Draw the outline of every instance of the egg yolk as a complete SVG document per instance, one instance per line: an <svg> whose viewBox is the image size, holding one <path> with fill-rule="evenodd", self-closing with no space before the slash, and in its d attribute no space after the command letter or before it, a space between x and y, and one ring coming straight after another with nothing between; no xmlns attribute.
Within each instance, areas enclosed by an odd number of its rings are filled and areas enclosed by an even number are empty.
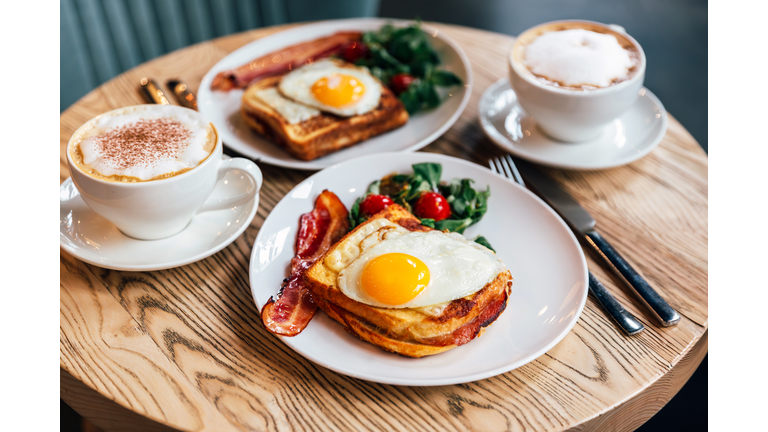
<svg viewBox="0 0 768 432"><path fill-rule="evenodd" d="M356 78L350 75L338 74L331 74L320 79L313 84L311 90L317 100L326 105L335 107L339 107L357 102L362 97L365 92L365 86Z"/></svg>
<svg viewBox="0 0 768 432"><path fill-rule="evenodd" d="M361 284L366 293L379 302L390 305L399 305L410 301L423 291L429 283L430 275L427 266L419 259L410 255L402 253L389 253L377 257L366 264L361 275Z"/></svg>

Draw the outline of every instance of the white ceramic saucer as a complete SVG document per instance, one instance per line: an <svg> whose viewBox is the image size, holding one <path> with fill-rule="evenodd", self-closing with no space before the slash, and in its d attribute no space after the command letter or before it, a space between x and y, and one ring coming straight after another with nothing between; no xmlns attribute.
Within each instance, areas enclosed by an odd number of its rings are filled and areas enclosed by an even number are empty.
<svg viewBox="0 0 768 432"><path fill-rule="evenodd" d="M70 178L60 185L60 245L63 250L85 262L109 269L132 271L146 271L166 269L185 265L205 258L219 251L230 244L249 226L257 211L259 195L244 205L222 210L206 212L196 215L188 227L180 233L165 239L148 241L134 239L123 234L110 222L98 215L86 205ZM235 195L244 188L239 182L250 182L249 178L242 178L234 172L229 172L217 185L209 199Z"/></svg>
<svg viewBox="0 0 768 432"><path fill-rule="evenodd" d="M503 78L492 85L483 93L479 106L479 118L481 126L488 137L500 147L514 155L539 164L560 168L583 170L594 170L611 168L624 165L639 159L646 155L657 146L666 132L668 120L665 108L656 96L646 88L641 89L636 103L624 114L612 122L605 130L601 136L593 140L577 143L565 143L549 137L541 132L537 126L535 119L528 115L519 104L515 92L511 89L507 79Z"/></svg>

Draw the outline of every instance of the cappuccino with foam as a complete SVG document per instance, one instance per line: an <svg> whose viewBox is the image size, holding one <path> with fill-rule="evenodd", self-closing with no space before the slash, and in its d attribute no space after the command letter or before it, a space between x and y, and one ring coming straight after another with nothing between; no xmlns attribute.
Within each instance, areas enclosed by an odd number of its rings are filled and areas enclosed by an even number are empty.
<svg viewBox="0 0 768 432"><path fill-rule="evenodd" d="M209 157L213 151L218 139L215 128L193 112L179 107L164 105L144 105L114 111L103 115L93 121L73 138L69 149L71 158L77 167L86 174L100 180L131 183L165 179L184 173L196 167Z"/></svg>
<svg viewBox="0 0 768 432"><path fill-rule="evenodd" d="M512 54L516 61L524 65L526 70L540 82L555 87L571 90L593 90L613 86L632 78L640 67L640 56L638 47L623 34L607 27L586 22L560 22L540 26L521 35Z"/></svg>
<svg viewBox="0 0 768 432"><path fill-rule="evenodd" d="M253 162L240 158L222 158L222 144L215 127L196 111L178 106L162 105L138 105L114 110L89 120L72 135L67 148L67 165L78 194L69 199L80 199L98 215L111 222L124 234L137 239L152 240L165 238L184 230L197 214L210 211L229 210L255 199L262 182L261 172ZM209 199L220 180L225 183L228 172L236 173L240 179L251 179L231 186L226 190L240 189L242 193Z"/></svg>

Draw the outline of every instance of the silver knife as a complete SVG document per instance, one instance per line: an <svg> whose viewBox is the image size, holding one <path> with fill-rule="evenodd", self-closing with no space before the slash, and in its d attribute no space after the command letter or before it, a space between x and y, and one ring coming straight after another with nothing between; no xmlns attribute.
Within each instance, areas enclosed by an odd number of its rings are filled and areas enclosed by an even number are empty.
<svg viewBox="0 0 768 432"><path fill-rule="evenodd" d="M558 212L577 234L583 235L587 243L591 245L597 254L602 257L614 272L623 277L656 316L664 327L675 326L680 320L680 316L645 280L595 229L596 222L592 216L555 182L528 163L516 158L514 160L527 185L533 189L554 209Z"/></svg>

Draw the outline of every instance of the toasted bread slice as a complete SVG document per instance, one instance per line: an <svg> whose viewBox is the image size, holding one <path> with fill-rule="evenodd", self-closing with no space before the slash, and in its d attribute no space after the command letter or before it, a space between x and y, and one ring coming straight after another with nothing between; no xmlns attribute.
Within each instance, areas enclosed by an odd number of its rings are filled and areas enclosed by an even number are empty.
<svg viewBox="0 0 768 432"><path fill-rule="evenodd" d="M304 280L319 307L335 320L341 323L349 331L362 339L389 351L412 357L420 357L440 353L468 342L482 333L505 309L513 279L508 270L502 271L490 282L474 294L440 305L422 308L383 308L370 306L356 301L346 296L337 286L338 268L334 261L343 253L342 245L349 242L356 242L381 229L384 223L378 219L385 219L410 231L431 231L432 229L421 225L420 221L399 205L392 205L356 228L339 241L304 274Z"/></svg>
<svg viewBox="0 0 768 432"><path fill-rule="evenodd" d="M242 98L241 113L246 124L261 135L283 147L292 155L303 160L312 160L404 125L408 120L408 113L401 102L386 86L382 86L383 90L377 108L364 114L346 118L324 113L292 125L276 111L256 96L257 91L279 86L278 85L283 76L264 78L252 84L245 91Z"/></svg>

